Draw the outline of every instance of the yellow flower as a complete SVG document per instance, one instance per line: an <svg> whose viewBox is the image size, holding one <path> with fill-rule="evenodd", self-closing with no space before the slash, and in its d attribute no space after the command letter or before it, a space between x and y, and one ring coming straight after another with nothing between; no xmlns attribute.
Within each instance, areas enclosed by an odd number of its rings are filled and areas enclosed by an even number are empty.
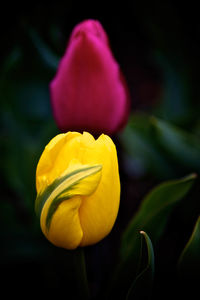
<svg viewBox="0 0 200 300"><path fill-rule="evenodd" d="M80 246L86 246L96 243L105 237L111 230L115 222L118 212L120 196L120 185L117 156L115 145L109 137L103 134L96 140L88 133L69 132L64 134L60 134L53 138L45 148L40 158L36 172L36 180L37 196L35 205L36 211L40 216L40 220L41 228L44 234L54 245L68 249L74 249Z"/></svg>

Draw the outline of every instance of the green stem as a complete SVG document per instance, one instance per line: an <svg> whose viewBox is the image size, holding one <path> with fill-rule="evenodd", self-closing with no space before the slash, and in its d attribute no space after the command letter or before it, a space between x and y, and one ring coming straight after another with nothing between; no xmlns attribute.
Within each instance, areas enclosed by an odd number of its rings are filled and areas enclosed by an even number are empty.
<svg viewBox="0 0 200 300"><path fill-rule="evenodd" d="M85 262L84 249L82 248L76 248L78 249L72 251L74 252L73 254L75 270L76 276L78 293L79 293L81 297L80 299L87 300L90 298L89 294L89 290L87 277L86 266Z"/></svg>

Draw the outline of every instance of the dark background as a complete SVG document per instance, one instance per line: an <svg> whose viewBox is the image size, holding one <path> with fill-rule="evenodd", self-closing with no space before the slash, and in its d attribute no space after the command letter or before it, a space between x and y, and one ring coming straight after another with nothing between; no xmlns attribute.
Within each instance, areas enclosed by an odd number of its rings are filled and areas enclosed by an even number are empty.
<svg viewBox="0 0 200 300"><path fill-rule="evenodd" d="M70 252L56 248L46 241L39 228L39 221L34 214L35 186L35 169L42 150L48 141L59 132L53 119L49 98L48 84L55 74L58 61L65 51L68 38L74 26L85 19L92 18L100 21L108 34L112 50L126 78L131 95L131 116L143 112L149 115L155 115L199 137L200 131L199 103L200 29L198 10L193 2L179 4L175 1L125 1L113 4L98 2L93 3L69 1L56 2L52 4L39 4L32 2L22 5L14 3L3 4L1 10L1 74L0 81L1 163L0 237L1 245L0 260L2 276L1 287L12 286L19 294L22 286L44 289L63 288L68 281L68 289L73 286L73 262L69 265ZM190 172L199 173L198 169L182 166L162 150L160 154L164 155L171 168L170 173L161 164L159 172L145 166L142 170L132 161L127 160L123 147L117 135L113 137L118 147L122 193L119 216L111 234L99 244L85 249L89 281L93 295L97 294L101 296L100 290L104 290L118 257L117 251L120 241L120 236L137 208L144 195L154 186L164 180L184 176ZM157 263L155 295L160 295L162 288L168 286L166 293L170 296L175 286L174 275L175 263L190 235L199 212L199 205L197 201L199 194L199 183L198 179L188 198L184 199L182 206L176 208L171 217L166 231L155 251ZM162 273L167 274L168 282L159 278ZM193 204L188 206L188 201Z"/></svg>

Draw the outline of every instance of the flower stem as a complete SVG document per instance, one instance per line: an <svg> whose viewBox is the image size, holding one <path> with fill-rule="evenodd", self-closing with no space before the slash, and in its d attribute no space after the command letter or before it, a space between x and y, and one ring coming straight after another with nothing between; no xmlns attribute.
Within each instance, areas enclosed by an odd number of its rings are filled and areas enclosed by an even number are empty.
<svg viewBox="0 0 200 300"><path fill-rule="evenodd" d="M90 298L89 294L89 290L87 277L86 266L85 262L84 249L82 248L77 248L77 249L72 251L74 251L74 263L76 275L78 293L79 293L81 297L80 299L87 300Z"/></svg>

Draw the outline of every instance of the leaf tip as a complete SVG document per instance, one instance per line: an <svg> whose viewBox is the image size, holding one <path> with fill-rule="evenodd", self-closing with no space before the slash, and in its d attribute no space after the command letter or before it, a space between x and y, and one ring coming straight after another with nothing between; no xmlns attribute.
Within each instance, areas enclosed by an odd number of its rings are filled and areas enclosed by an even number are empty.
<svg viewBox="0 0 200 300"><path fill-rule="evenodd" d="M185 177L187 180L193 180L197 178L198 176L198 174L194 172Z"/></svg>
<svg viewBox="0 0 200 300"><path fill-rule="evenodd" d="M194 172L195 173L191 173L191 177L196 178L198 177L198 174Z"/></svg>

